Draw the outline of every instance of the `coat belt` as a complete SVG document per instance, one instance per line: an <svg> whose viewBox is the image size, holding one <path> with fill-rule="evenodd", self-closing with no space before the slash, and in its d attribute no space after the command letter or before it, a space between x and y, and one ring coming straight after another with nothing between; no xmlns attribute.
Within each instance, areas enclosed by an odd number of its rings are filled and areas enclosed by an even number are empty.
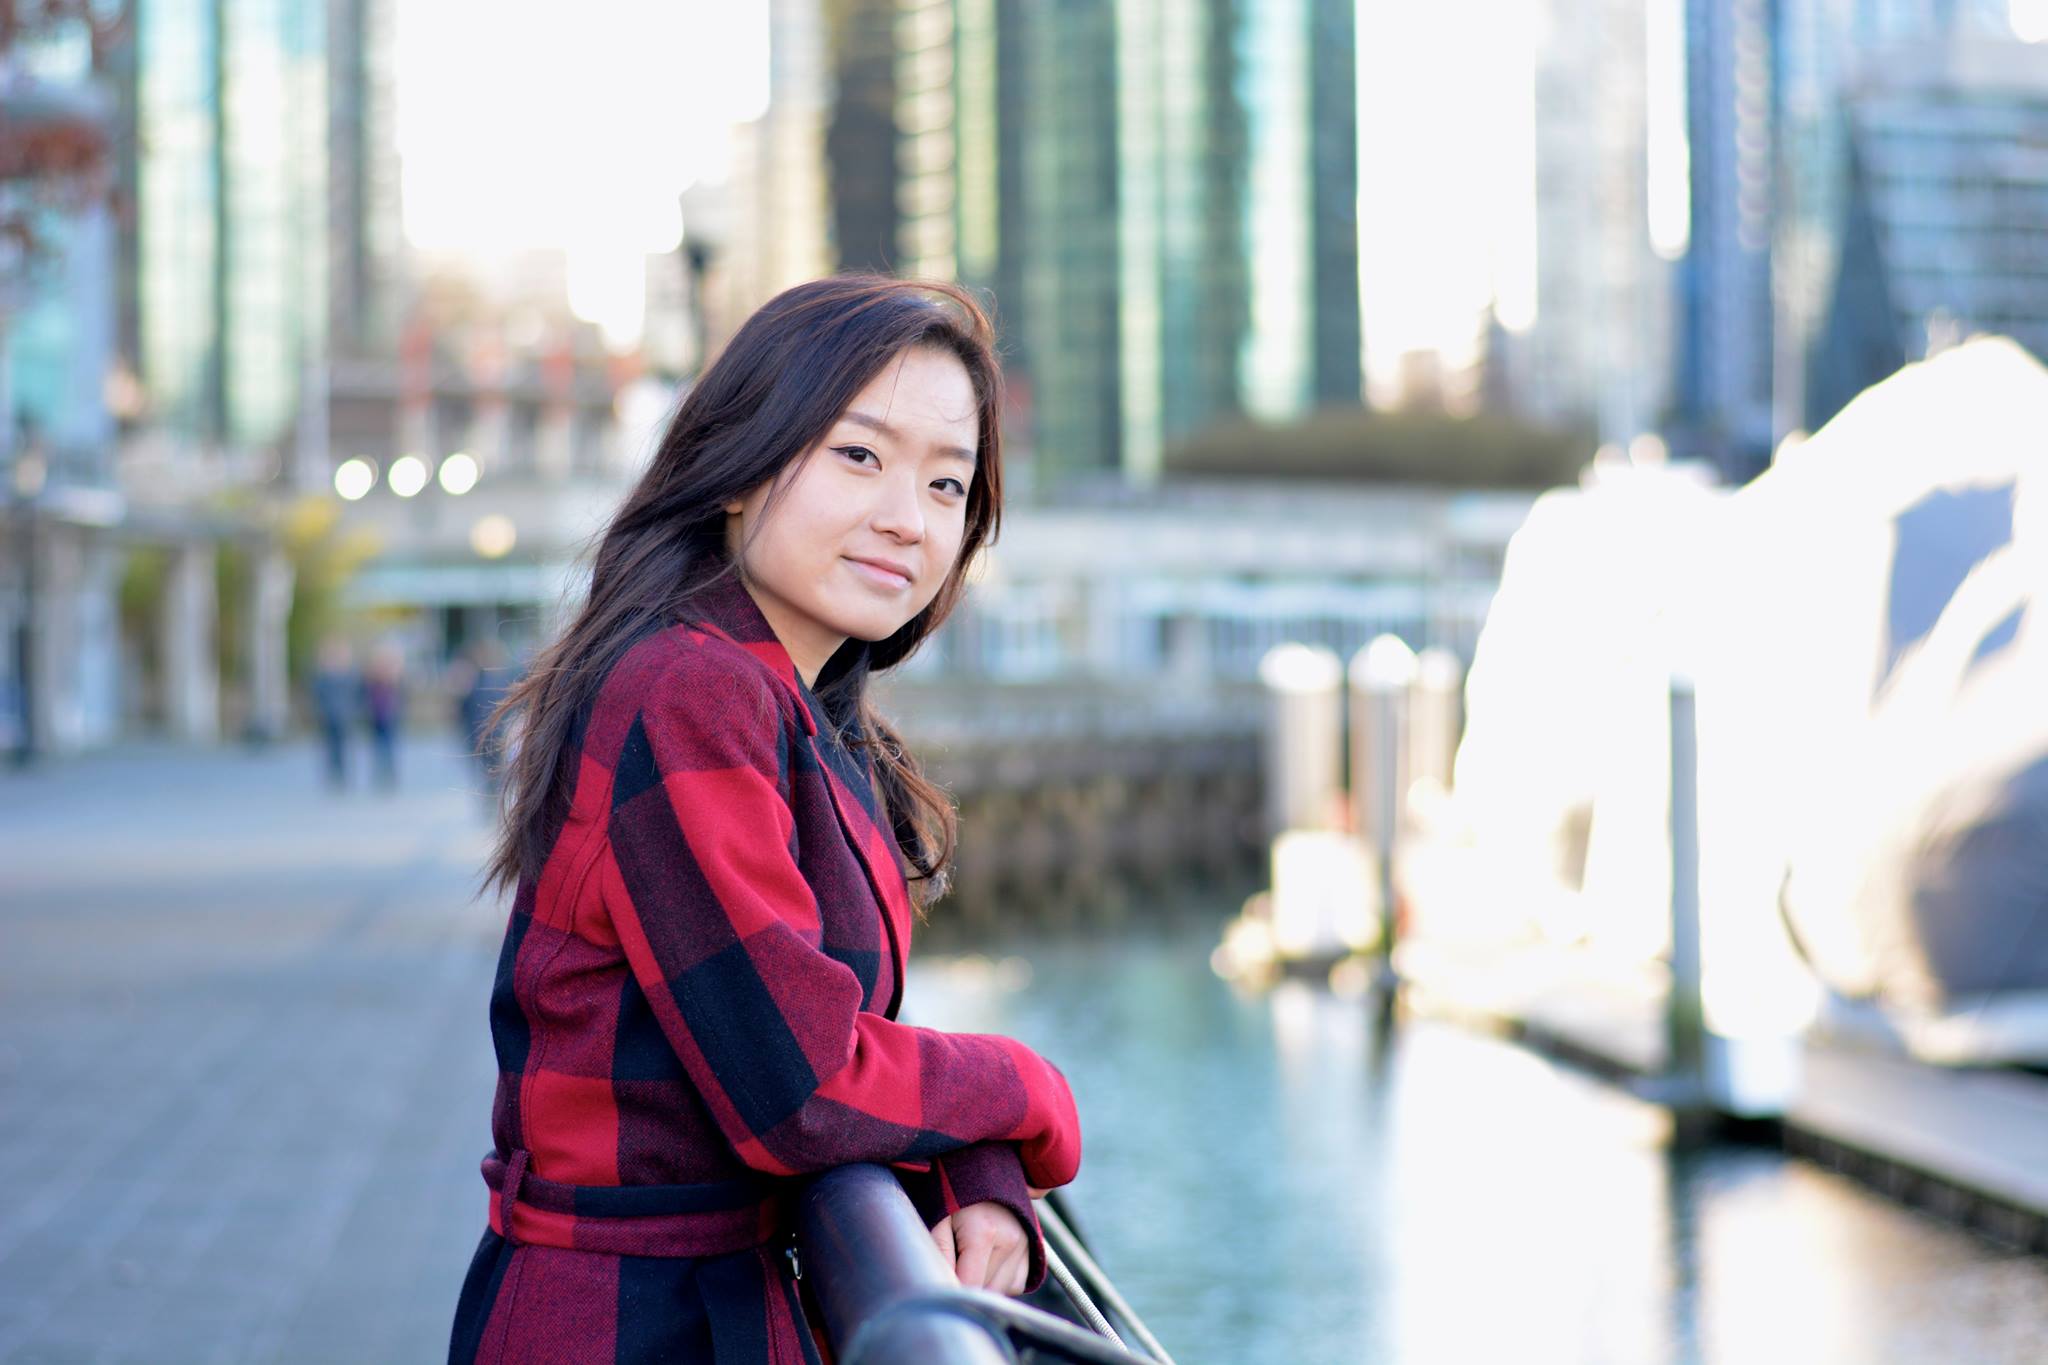
<svg viewBox="0 0 2048 1365"><path fill-rule="evenodd" d="M713 1256L750 1249L772 1241L783 1220L784 1199L773 1187L751 1179L699 1184L605 1186L563 1184L533 1175L527 1150L517 1148L505 1159L493 1154L483 1160L482 1173L491 1193L489 1213L490 1228L511 1242L621 1255L684 1257Z"/></svg>

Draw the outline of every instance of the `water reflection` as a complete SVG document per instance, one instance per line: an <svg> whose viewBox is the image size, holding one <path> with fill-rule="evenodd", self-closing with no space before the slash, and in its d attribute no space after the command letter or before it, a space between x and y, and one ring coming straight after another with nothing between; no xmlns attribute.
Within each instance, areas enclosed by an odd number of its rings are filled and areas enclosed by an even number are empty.
<svg viewBox="0 0 2048 1365"><path fill-rule="evenodd" d="M1116 937L1001 943L982 957L921 957L909 992L920 1020L952 1028L1011 1032L1040 1047L1064 1068L1079 1096L1090 1141L1074 1204L1106 1267L1184 1365L1277 1362L1579 1362L2027 1360L2048 1335L2048 1267L1890 1205L1838 1177L1767 1150L1733 1147L1680 1157L1666 1152L1663 1113L1502 1043L1424 1022L1377 1046L1368 1001L1289 984L1266 996L1236 995L1206 968L1213 924L1132 927Z"/></svg>

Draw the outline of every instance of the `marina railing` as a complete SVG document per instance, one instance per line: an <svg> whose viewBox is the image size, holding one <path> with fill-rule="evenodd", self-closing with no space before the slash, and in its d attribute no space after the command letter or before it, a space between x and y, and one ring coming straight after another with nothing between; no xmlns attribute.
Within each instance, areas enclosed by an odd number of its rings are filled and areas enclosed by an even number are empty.
<svg viewBox="0 0 2048 1365"><path fill-rule="evenodd" d="M1079 1311L1102 1326L1094 1333L1040 1310L993 1293L960 1287L903 1189L887 1170L873 1164L840 1167L817 1178L803 1197L798 1224L800 1274L818 1306L836 1360L845 1365L1011 1365L1023 1359L1071 1361L1095 1365L1155 1365L1165 1354L1139 1355L1118 1342L1066 1263L1081 1249L1057 1213L1043 1219L1049 1262ZM1111 1304L1145 1342L1152 1341L1118 1299ZM1084 1260L1085 1274L1101 1274Z"/></svg>

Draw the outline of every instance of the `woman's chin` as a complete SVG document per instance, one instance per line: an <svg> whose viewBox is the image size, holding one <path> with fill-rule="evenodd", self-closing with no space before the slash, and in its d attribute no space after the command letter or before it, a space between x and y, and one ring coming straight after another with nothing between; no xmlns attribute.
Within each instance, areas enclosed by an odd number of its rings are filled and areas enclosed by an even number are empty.
<svg viewBox="0 0 2048 1365"><path fill-rule="evenodd" d="M840 633L846 637L859 639L869 643L877 643L894 635L913 619L916 613L897 609L882 611L847 612L837 624Z"/></svg>

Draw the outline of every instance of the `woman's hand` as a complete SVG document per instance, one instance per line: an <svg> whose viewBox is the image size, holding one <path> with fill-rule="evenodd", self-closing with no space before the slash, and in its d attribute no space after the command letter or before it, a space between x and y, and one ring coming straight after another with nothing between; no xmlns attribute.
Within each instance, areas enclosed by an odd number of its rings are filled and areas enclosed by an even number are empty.
<svg viewBox="0 0 2048 1365"><path fill-rule="evenodd" d="M1029 1265L1029 1234L1012 1212L1001 1204L991 1201L972 1204L941 1220L930 1231L963 1288L982 1288L1013 1297L1023 1292Z"/></svg>

